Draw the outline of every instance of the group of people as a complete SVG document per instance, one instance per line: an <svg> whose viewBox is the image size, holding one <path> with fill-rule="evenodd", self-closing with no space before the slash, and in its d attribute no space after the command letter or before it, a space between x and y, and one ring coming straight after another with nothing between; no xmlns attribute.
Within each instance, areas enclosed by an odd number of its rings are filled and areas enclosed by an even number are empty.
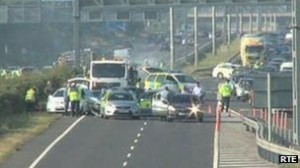
<svg viewBox="0 0 300 168"><path fill-rule="evenodd" d="M82 110L82 104L85 94L83 89L75 84L76 83L72 83L70 84L66 84L66 89L64 93L64 97L65 109L64 116L69 116L69 104L70 106L71 112L70 116L79 116ZM36 86L31 86L27 91L25 96L26 110L28 112L32 112L36 111L36 107L38 99L37 88ZM47 96L51 95L54 93L55 89L51 81L48 81L44 89L44 94Z"/></svg>
<svg viewBox="0 0 300 168"><path fill-rule="evenodd" d="M199 101L203 104L204 102L205 92L203 88L201 87L200 82L197 82L195 86L194 85L193 89L190 89L186 86L184 86L182 92L180 93L185 94L191 94L196 96L201 100ZM170 88L166 86L162 92L161 93L161 98L165 100L167 100L170 92L171 92Z"/></svg>
<svg viewBox="0 0 300 168"><path fill-rule="evenodd" d="M66 89L64 93L64 95L65 111L63 115L65 116L69 116L69 104L71 107L70 111L71 110L70 116L74 117L75 115L76 117L80 115L83 109L82 108L83 105L82 105L85 95L85 94L82 88L78 86L74 83L70 83L72 84L67 84Z"/></svg>

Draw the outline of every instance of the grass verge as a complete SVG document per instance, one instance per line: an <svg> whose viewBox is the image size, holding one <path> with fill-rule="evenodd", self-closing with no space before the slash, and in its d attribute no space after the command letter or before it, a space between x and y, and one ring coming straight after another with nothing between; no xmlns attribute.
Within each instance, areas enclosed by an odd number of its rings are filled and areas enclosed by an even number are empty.
<svg viewBox="0 0 300 168"><path fill-rule="evenodd" d="M24 113L22 114L16 114L12 115L0 116L0 165L12 154L16 151L20 149L22 145L31 139L38 135L44 131L55 121L59 118L59 115L54 114L42 113L38 113L32 114Z"/></svg>
<svg viewBox="0 0 300 168"><path fill-rule="evenodd" d="M235 39L229 46L225 45L221 45L217 50L216 55L215 55L211 53L207 53L205 56L201 57L197 67L196 67L192 65L185 66L183 69L183 72L190 74L196 70L200 68L210 68L215 66L221 62L225 62L229 60L232 56L238 52L239 52L240 48L240 43L239 39Z"/></svg>

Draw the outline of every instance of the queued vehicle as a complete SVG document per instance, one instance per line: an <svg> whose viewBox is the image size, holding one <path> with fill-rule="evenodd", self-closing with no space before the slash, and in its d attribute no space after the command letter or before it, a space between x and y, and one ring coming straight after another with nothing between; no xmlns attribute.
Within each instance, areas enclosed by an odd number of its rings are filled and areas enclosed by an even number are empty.
<svg viewBox="0 0 300 168"><path fill-rule="evenodd" d="M160 94L161 93L158 93L153 96L152 101L152 115L155 116L160 117L162 121L172 121L175 119L196 119L200 122L204 121L203 120L203 114L200 110L200 99L196 96L190 94L170 93L167 100L163 99Z"/></svg>
<svg viewBox="0 0 300 168"><path fill-rule="evenodd" d="M160 90L166 86L170 88L169 89L175 92L181 92L185 86L190 90L192 90L196 84L197 82L192 76L181 73L173 72L169 73L165 72L167 73L154 73L149 75L145 80L145 90L149 90L150 89L154 91L156 90Z"/></svg>
<svg viewBox="0 0 300 168"><path fill-rule="evenodd" d="M252 90L253 84L253 78L246 77L239 79L239 80L235 85L235 91L237 99L244 101L247 101L249 99L251 90Z"/></svg>
<svg viewBox="0 0 300 168"><path fill-rule="evenodd" d="M236 64L234 64L226 62L227 63L221 63L216 66L213 70L212 73L212 77L219 78L230 78L233 72L240 67L241 67L240 65Z"/></svg>
<svg viewBox="0 0 300 168"><path fill-rule="evenodd" d="M48 96L46 107L47 112L52 113L60 113L65 111L64 93L66 92L66 88L64 87L57 89L53 94ZM91 91L85 86L81 85L80 87L82 87L84 94L85 95L80 108L82 109L81 113L86 114L99 113L100 101L99 97L95 97ZM70 112L71 111L70 104L69 107L68 111Z"/></svg>
<svg viewBox="0 0 300 168"><path fill-rule="evenodd" d="M130 91L116 89L114 90L107 90L101 100L100 113L100 117L106 119L116 117L130 117L133 119L138 119L140 116L140 108L137 100L134 94Z"/></svg>

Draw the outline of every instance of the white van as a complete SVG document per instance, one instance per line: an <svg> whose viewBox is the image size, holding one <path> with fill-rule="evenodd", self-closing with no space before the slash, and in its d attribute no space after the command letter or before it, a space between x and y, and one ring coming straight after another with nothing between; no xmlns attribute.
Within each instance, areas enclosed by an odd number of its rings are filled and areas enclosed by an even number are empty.
<svg viewBox="0 0 300 168"><path fill-rule="evenodd" d="M280 67L280 72L292 72L293 66L293 62L283 62Z"/></svg>

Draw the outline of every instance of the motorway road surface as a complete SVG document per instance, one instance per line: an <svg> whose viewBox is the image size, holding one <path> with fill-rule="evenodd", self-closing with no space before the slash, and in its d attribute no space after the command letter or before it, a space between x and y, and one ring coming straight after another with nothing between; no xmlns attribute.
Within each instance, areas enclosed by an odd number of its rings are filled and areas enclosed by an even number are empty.
<svg viewBox="0 0 300 168"><path fill-rule="evenodd" d="M43 157L36 167L41 168L103 168L131 167L142 168L163 168L167 167L178 168L188 167L189 168L197 168L201 165L202 168L211 168L213 155L213 138L214 122L206 122L202 123L192 122L175 122L170 123L153 120L105 120L95 117L85 117L63 138ZM30 142L12 156L1 168L27 168L49 144L73 122L77 118L63 117L43 134Z"/></svg>

